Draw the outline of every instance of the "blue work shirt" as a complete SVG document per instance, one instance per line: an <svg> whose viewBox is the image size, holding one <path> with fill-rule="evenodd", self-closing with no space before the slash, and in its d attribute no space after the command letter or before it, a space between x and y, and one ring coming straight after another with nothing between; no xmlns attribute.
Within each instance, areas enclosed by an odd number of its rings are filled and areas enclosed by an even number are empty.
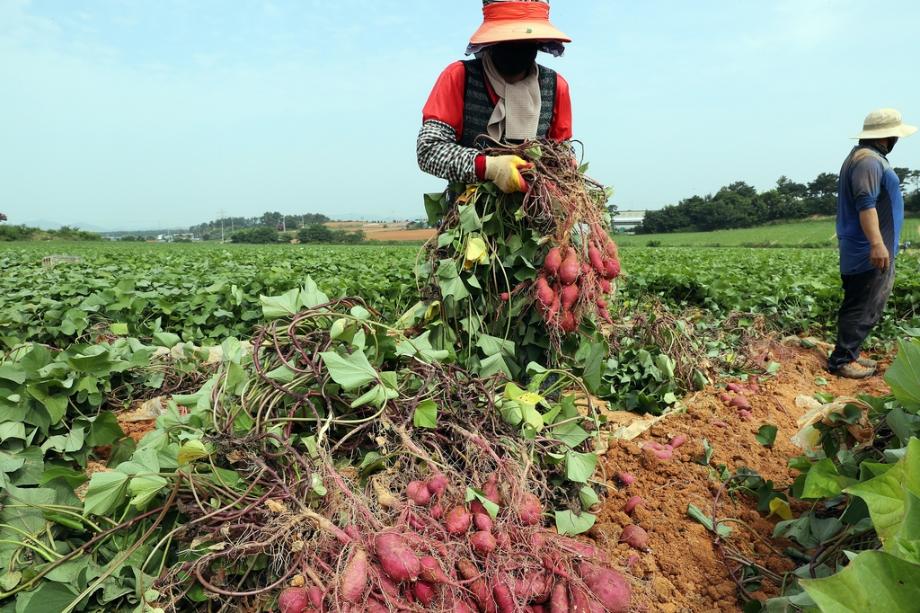
<svg viewBox="0 0 920 613"><path fill-rule="evenodd" d="M872 208L877 210L880 231L893 263L898 247L904 219L904 204L899 179L882 153L869 145L859 145L850 152L841 169L838 194L837 233L840 256L840 270L842 275L859 274L873 269L870 259L870 244L860 224L859 212Z"/></svg>

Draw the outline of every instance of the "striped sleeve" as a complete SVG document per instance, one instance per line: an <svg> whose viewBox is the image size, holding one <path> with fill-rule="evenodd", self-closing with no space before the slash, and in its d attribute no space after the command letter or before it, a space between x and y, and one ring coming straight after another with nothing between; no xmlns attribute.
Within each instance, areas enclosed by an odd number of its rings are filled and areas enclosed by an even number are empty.
<svg viewBox="0 0 920 613"><path fill-rule="evenodd" d="M417 158L420 169L427 173L452 182L473 183L477 181L476 158L481 154L478 150L462 146L457 143L457 134L453 127L443 122L431 119L424 122L419 133L417 143Z"/></svg>

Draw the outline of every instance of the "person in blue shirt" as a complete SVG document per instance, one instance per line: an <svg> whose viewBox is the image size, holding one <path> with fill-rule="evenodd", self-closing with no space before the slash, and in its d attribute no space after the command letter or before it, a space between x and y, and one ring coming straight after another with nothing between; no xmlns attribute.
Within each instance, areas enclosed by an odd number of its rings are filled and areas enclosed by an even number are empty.
<svg viewBox="0 0 920 613"><path fill-rule="evenodd" d="M860 357L860 348L874 326L878 323L893 287L897 252L904 218L904 204L899 179L886 158L901 137L909 136L917 131L916 127L904 124L900 113L892 108L872 111L865 119L863 130L857 137L859 141L845 160L840 172L838 194L837 233L840 257L840 267L844 296L838 315L838 333L836 345L827 363L830 373L849 378L864 378L875 374L876 361Z"/></svg>

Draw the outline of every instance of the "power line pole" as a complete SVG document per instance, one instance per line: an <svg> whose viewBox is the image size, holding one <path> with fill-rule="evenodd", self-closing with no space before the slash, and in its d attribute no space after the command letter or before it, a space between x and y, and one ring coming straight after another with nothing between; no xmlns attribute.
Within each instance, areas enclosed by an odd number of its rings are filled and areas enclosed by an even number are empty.
<svg viewBox="0 0 920 613"><path fill-rule="evenodd" d="M221 243L225 242L224 241L224 218L226 214L224 210L221 210L217 212L220 220L221 230Z"/></svg>

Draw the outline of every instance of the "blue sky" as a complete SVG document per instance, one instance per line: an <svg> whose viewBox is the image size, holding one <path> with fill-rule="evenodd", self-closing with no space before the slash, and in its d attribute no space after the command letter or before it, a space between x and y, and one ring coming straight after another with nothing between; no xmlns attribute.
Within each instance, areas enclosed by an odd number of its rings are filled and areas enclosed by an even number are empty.
<svg viewBox="0 0 920 613"><path fill-rule="evenodd" d="M266 210L325 213L337 217L421 217L421 193L441 189L442 181L421 174L414 160L421 107L440 70L461 56L481 17L479 0L0 0L0 209L16 221L78 222L108 228L180 226L214 218L220 209L235 215L256 215ZM620 208L656 208L743 178L763 190L784 174L801 181L838 168L865 113L880 105L900 108L909 122L920 123L920 82L915 77L920 48L920 3L910 0L870 3L862 0L670 1L554 0L553 21L576 40L563 58L542 60L563 73L572 86L576 138L583 140L592 175L614 187ZM890 158L895 165L920 168L920 138L904 140Z"/></svg>

